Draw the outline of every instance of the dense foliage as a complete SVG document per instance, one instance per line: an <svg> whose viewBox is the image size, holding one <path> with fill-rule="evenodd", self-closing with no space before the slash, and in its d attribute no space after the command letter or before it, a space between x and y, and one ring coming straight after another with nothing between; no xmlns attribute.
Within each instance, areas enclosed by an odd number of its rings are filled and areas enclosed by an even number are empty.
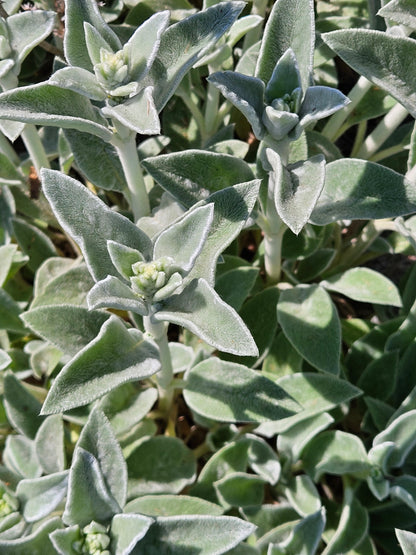
<svg viewBox="0 0 416 555"><path fill-rule="evenodd" d="M180 555L365 555L416 554L416 265L416 39L416 1L343 0L207 1L201 6L185 0L37 1L6 0L0 3L0 360L1 385L0 546L1 554Z"/></svg>

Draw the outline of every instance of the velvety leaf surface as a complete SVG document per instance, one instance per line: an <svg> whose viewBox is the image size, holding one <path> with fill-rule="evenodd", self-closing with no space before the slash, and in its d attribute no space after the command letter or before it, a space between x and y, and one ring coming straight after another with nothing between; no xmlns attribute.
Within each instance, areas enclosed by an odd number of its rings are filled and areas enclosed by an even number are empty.
<svg viewBox="0 0 416 555"><path fill-rule="evenodd" d="M160 134L160 124L157 110L154 103L152 87L147 87L140 91L135 95L124 102L113 106L107 106L102 109L102 113L107 117L114 119L133 131L140 134L147 135Z"/></svg>
<svg viewBox="0 0 416 555"><path fill-rule="evenodd" d="M291 289L287 289L281 292L277 308L278 320L284 333L299 353L311 364L319 370L328 373L338 375L340 368L339 363L341 344L341 332L339 319L334 306L328 294L321 287L314 285L300 285Z"/></svg>
<svg viewBox="0 0 416 555"><path fill-rule="evenodd" d="M224 301L233 308L238 311L240 310L245 299L246 299L254 285L259 273L259 269L248 267L240 267L226 272L219 277L216 282L215 288L217 292Z"/></svg>
<svg viewBox="0 0 416 555"><path fill-rule="evenodd" d="M104 323L110 318L110 314L99 311L91 311L82 307L67 305L41 307L31 310L23 314L22 317L27 326L44 339L51 342L64 352L73 356L89 343L96 337Z"/></svg>
<svg viewBox="0 0 416 555"><path fill-rule="evenodd" d="M356 71L390 94L406 107L415 118L416 116L415 72L416 68L416 41L406 37L396 36L383 32L364 29L346 29L324 34L323 39L340 57Z"/></svg>
<svg viewBox="0 0 416 555"><path fill-rule="evenodd" d="M314 555L317 551L326 522L326 517L325 510L321 509L306 517L296 524L288 538L276 546L277 550L271 549L268 555L277 555L282 552L291 553L301 553L305 555Z"/></svg>
<svg viewBox="0 0 416 555"><path fill-rule="evenodd" d="M385 18L393 20L395 22L400 23L414 29L416 28L416 12L415 5L413 0L391 0L384 5L379 10L377 14Z"/></svg>
<svg viewBox="0 0 416 555"><path fill-rule="evenodd" d="M10 331L18 333L25 333L25 328L20 317L22 311L20 306L4 289L0 289L0 325L1 329Z"/></svg>
<svg viewBox="0 0 416 555"><path fill-rule="evenodd" d="M5 92L0 95L0 118L22 122L76 129L82 132L90 133L107 141L111 139L112 133L107 127L106 121L93 106L86 97L75 92L44 83L19 88L9 92Z"/></svg>
<svg viewBox="0 0 416 555"><path fill-rule="evenodd" d="M42 294L36 296L31 305L31 309L42 306L59 305L68 305L87 306L86 297L90 289L94 286L94 282L85 264L80 264L57 276L51 279L44 288Z"/></svg>
<svg viewBox="0 0 416 555"><path fill-rule="evenodd" d="M161 111L173 94L185 74L206 51L227 31L237 18L245 5L241 2L236 1L225 3L220 3L208 9L193 15L169 27L162 35L158 53L150 71L148 81L155 86L154 94L157 110Z"/></svg>
<svg viewBox="0 0 416 555"><path fill-rule="evenodd" d="M159 321L168 321L187 328L209 344L222 351L240 355L254 356L258 354L257 348L248 330L242 320L234 310L223 302L216 292L202 279L191 281L180 294L174 295L165 301L162 310L156 313L154 318Z"/></svg>
<svg viewBox="0 0 416 555"><path fill-rule="evenodd" d="M368 268L353 268L343 273L332 276L321 282L320 285L331 291L335 291L353 299L357 301L388 305L401 307L402 303L399 292L395 284L389 279L380 273Z"/></svg>
<svg viewBox="0 0 416 555"><path fill-rule="evenodd" d="M182 152L177 152L149 158L143 161L143 165L146 169L159 184L181 202L185 207L189 208L198 201L202 200L212 193L242 182L252 180L254 176L252 171L246 162L232 156L205 151L192 149Z"/></svg>
<svg viewBox="0 0 416 555"><path fill-rule="evenodd" d="M76 355L61 371L50 389L42 410L43 414L62 412L80 406L87 404L120 385L130 381L142 379L151 375L158 371L160 367L158 352L154 344L146 340L141 332L135 329L128 330L118 317L112 316L102 327L98 336Z"/></svg>
<svg viewBox="0 0 416 555"><path fill-rule="evenodd" d="M7 436L6 445L3 454L3 461L8 468L24 478L36 478L40 477L42 473L42 469L36 456L35 443L26 437L21 435Z"/></svg>
<svg viewBox="0 0 416 555"><path fill-rule="evenodd" d="M188 515L198 515L196 514L218 516L222 514L224 509L220 506L201 498L185 495L161 494L157 495L147 495L141 496L127 503L124 509L125 512L138 513L154 517L163 516Z"/></svg>
<svg viewBox="0 0 416 555"><path fill-rule="evenodd" d="M107 248L107 240L112 240L138 250L144 255L150 255L151 245L150 239L134 225L131 221L107 207L99 198L91 193L85 186L73 179L58 172L44 169L42 173L43 190L54 211L61 225L74 239L80 246L90 271L96 281L103 279L109 275L118 275L111 261Z"/></svg>
<svg viewBox="0 0 416 555"><path fill-rule="evenodd" d="M224 477L214 483L214 486L220 501L224 507L244 507L261 505L264 497L264 488L265 482L261 477L251 474L240 472L228 474Z"/></svg>
<svg viewBox="0 0 416 555"><path fill-rule="evenodd" d="M261 422L289 417L299 410L299 406L275 384L257 372L241 365L223 361L214 358L200 363L192 368L186 375L186 384L184 390L184 396L188 405L199 414L211 419L229 422Z"/></svg>
<svg viewBox="0 0 416 555"><path fill-rule="evenodd" d="M56 551L49 537L50 533L63 527L61 519L58 517L53 517L42 524L32 533L19 539L14 540L0 539L0 549L4 555L26 555L29 553L33 554L52 555L56 555Z"/></svg>
<svg viewBox="0 0 416 555"><path fill-rule="evenodd" d="M13 228L14 234L19 245L22 250L29 258L28 265L34 273L46 258L56 256L56 250L52 242L46 234L36 227L19 218L13 218Z"/></svg>
<svg viewBox="0 0 416 555"><path fill-rule="evenodd" d="M186 486L194 481L196 474L196 462L191 450L186 447L181 440L177 438L162 436L144 439L132 452L127 459L127 463L129 483L128 487L129 497L157 493L178 493Z"/></svg>
<svg viewBox="0 0 416 555"><path fill-rule="evenodd" d="M8 419L15 429L22 433L33 440L39 427L44 419L39 416L41 408L41 404L17 378L14 374L8 372L4 378L4 405Z"/></svg>
<svg viewBox="0 0 416 555"><path fill-rule="evenodd" d="M263 37L255 75L267 83L270 79L277 62L290 47L294 51L297 61L304 91L307 89L312 68L314 44L315 40L314 11L313 2L309 0L278 0L274 5L267 22Z"/></svg>
<svg viewBox="0 0 416 555"><path fill-rule="evenodd" d="M402 466L408 454L415 445L416 439L414 432L414 428L412 424L416 415L416 410L412 410L403 414L391 422L388 427L376 436L373 441L373 446L377 446L385 442L394 442L394 449L388 455L386 462L387 468L393 468Z"/></svg>
<svg viewBox="0 0 416 555"><path fill-rule="evenodd" d="M399 543L404 555L412 555L412 554L416 548L416 534L405 530L396 529L395 531L397 539L398 539Z"/></svg>
<svg viewBox="0 0 416 555"><path fill-rule="evenodd" d="M255 527L250 523L234 517L226 516L202 516L185 515L183 516L159 517L142 540L138 544L136 548L132 551L132 555L144 553L148 555L160 555L161 550L169 551L170 555L221 555L237 545L253 532Z"/></svg>
<svg viewBox="0 0 416 555"><path fill-rule="evenodd" d="M111 547L115 555L127 555L132 552L132 550L140 539L146 534L154 520L143 515L131 514L116 514L112 520L110 533L111 537Z"/></svg>
<svg viewBox="0 0 416 555"><path fill-rule="evenodd" d="M368 512L357 499L353 498L345 502L342 510L338 527L328 544L325 551L329 555L337 555L340 553L346 553L358 546L368 532L369 520Z"/></svg>
<svg viewBox="0 0 416 555"><path fill-rule="evenodd" d="M66 458L64 440L64 428L61 415L52 415L45 418L42 423L37 432L35 440L35 447L38 459L45 473L50 474L61 472L65 469Z"/></svg>
<svg viewBox="0 0 416 555"><path fill-rule="evenodd" d="M68 479L68 470L61 472L38 478L21 480L18 485L16 492L23 506L23 514L26 521L33 522L42 519L51 513L65 497L67 491Z"/></svg>
<svg viewBox="0 0 416 555"><path fill-rule="evenodd" d="M324 188L310 219L314 224L323 225L342 219L376 219L394 217L411 213L416 210L416 195L413 184L401 175L390 169L375 163L356 159L343 159L327 164Z"/></svg>
<svg viewBox="0 0 416 555"><path fill-rule="evenodd" d="M285 489L285 494L291 505L298 513L304 517L316 512L321 508L321 501L319 493L312 479L306 474L303 474L292 477L288 485Z"/></svg>
<svg viewBox="0 0 416 555"><path fill-rule="evenodd" d="M23 12L11 15L7 19L7 25L9 33L10 45L12 49L17 53L17 58L20 64L33 49L37 45L51 33L55 25L56 19L56 14L51 11L36 10Z"/></svg>
<svg viewBox="0 0 416 555"><path fill-rule="evenodd" d="M72 462L69 476L68 493L65 508L62 519L67 525L77 524L81 527L88 525L93 520L100 523L106 524L110 522L115 513L122 512L117 502L111 494L98 461L92 454L77 446Z"/></svg>

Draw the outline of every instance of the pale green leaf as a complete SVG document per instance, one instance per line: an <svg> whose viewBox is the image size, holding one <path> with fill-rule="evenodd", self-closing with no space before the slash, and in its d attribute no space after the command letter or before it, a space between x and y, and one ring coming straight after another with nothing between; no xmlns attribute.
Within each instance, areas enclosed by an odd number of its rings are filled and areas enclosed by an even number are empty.
<svg viewBox="0 0 416 555"><path fill-rule="evenodd" d="M45 474L51 474L61 472L65 469L66 457L64 439L64 428L61 415L52 415L45 418L38 430L35 440L35 445L37 456Z"/></svg>
<svg viewBox="0 0 416 555"><path fill-rule="evenodd" d="M154 519L141 515L131 514L116 514L112 520L110 532L112 552L116 555L129 555L139 540L143 538L152 524Z"/></svg>
<svg viewBox="0 0 416 555"><path fill-rule="evenodd" d="M7 25L9 33L10 43L11 48L17 53L17 61L21 64L34 47L44 40L53 30L56 22L56 15L53 11L37 10L35 11L27 11L14 14L7 18Z"/></svg>
<svg viewBox="0 0 416 555"><path fill-rule="evenodd" d="M38 478L21 480L17 486L16 493L22 505L23 515L27 522L33 522L42 519L48 515L59 505L66 495L68 482L68 470Z"/></svg>
<svg viewBox="0 0 416 555"><path fill-rule="evenodd" d="M84 69L76 67L65 67L54 72L49 80L49 84L60 88L70 90L76 93L83 95L92 100L103 101L107 98L107 94L93 73Z"/></svg>
<svg viewBox="0 0 416 555"><path fill-rule="evenodd" d="M391 422L388 427L376 436L373 441L373 446L376 446L382 443L389 442L394 442L394 449L390 452L386 461L386 467L390 469L402 466L407 456L416 443L416 437L414 431L414 421L416 414L416 410L411 410L401 415Z"/></svg>
<svg viewBox="0 0 416 555"><path fill-rule="evenodd" d="M157 110L154 103L152 87L146 87L124 102L113 106L105 106L101 111L105 116L116 120L131 130L143 135L151 135L160 133L160 123Z"/></svg>
<svg viewBox="0 0 416 555"><path fill-rule="evenodd" d="M54 517L45 521L30 534L15 540L0 539L0 548L3 555L26 555L29 553L33 554L38 553L44 555L56 555L56 551L50 539L49 535L54 531L63 527L61 519L58 517Z"/></svg>
<svg viewBox="0 0 416 555"><path fill-rule="evenodd" d="M190 514L191 515L198 515L196 514L218 516L222 514L224 510L223 507L210 502L204 499L187 495L161 494L156 495L147 495L141 496L127 503L123 510L127 513L138 513L154 517L161 516L170 516Z"/></svg>

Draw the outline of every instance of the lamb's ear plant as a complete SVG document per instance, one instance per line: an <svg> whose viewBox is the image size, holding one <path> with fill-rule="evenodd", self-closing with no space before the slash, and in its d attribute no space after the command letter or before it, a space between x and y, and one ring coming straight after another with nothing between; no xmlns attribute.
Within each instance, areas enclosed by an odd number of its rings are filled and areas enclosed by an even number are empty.
<svg viewBox="0 0 416 555"><path fill-rule="evenodd" d="M121 0L102 6L94 0L36 1L32 9L18 0L7 0L0 5L0 356L1 399L0 410L0 553L60 555L198 554L203 555L338 555L410 554L415 552L416 508L415 452L416 376L414 371L416 298L414 258L416 247L414 56L415 9L410 1L390 0L377 12L374 2L292 0L204 3L202 10L186 0L172 0L164 12L155 1ZM358 73L356 82L336 77L340 57ZM393 273L385 260L401 260Z"/></svg>

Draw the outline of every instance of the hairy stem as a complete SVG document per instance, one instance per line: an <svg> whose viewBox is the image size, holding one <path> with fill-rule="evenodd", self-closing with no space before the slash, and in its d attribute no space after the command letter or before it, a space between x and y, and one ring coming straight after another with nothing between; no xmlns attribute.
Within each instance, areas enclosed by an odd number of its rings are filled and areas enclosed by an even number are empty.
<svg viewBox="0 0 416 555"><path fill-rule="evenodd" d="M135 221L150 214L150 205L137 150L135 136L134 132L128 132L125 136L115 135L113 142L123 168L128 188L128 192L127 197L130 202Z"/></svg>
<svg viewBox="0 0 416 555"><path fill-rule="evenodd" d="M40 175L41 168L50 168L50 164L36 128L34 124L26 124L21 134L22 139L29 154L31 160L35 168L37 174Z"/></svg>

